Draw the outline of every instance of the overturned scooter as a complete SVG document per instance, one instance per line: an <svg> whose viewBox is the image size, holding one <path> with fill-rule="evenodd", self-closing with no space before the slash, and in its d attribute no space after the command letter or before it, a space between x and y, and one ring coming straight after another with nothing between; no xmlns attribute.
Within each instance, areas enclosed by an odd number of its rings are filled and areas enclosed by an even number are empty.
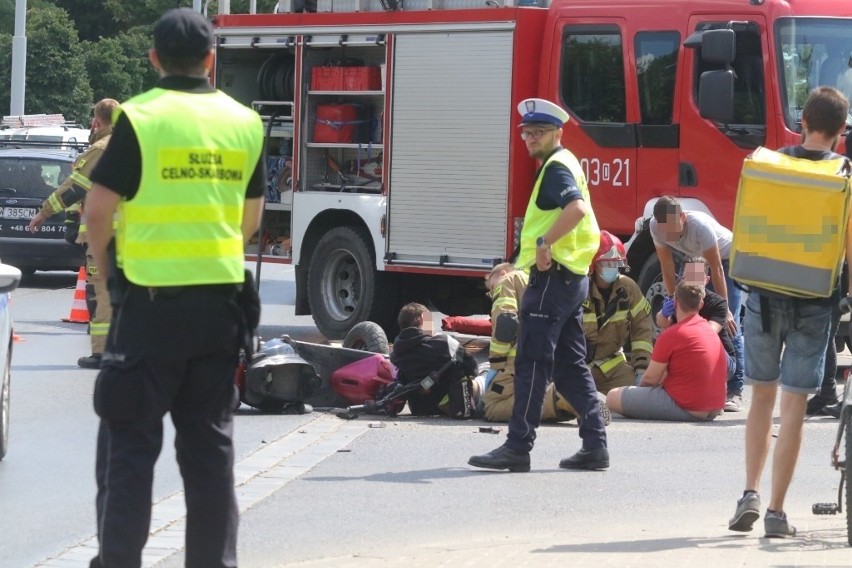
<svg viewBox="0 0 852 568"><path fill-rule="evenodd" d="M452 387L445 398L448 407L440 409L445 413L456 418L471 418L473 409L471 377L476 375L476 360L466 353L464 347L452 336L445 336L441 338L447 349L445 358L441 354L440 348L435 347L438 343L433 343L430 362L436 365L443 361L443 365L420 380L413 380L415 367L420 374L430 367L420 358L417 365L409 368L408 376L401 374L401 379L383 387L385 394L377 393L375 400L367 400L362 404L349 407L337 414L340 418L353 419L361 412L394 416L403 408L406 402L411 402L411 396L421 392L428 392L441 382L452 381L453 386L458 377L458 388ZM401 372L406 367L400 358ZM455 367L459 372L450 371ZM448 377L443 376L450 372Z"/></svg>
<svg viewBox="0 0 852 568"><path fill-rule="evenodd" d="M386 414L391 417L396 416L403 406L408 396L421 390L427 391L433 387L444 373L458 362L454 357L445 363L441 368L421 380L405 384L397 381L393 385L388 393L380 399L373 401L366 401L360 405L350 406L336 414L340 418L348 420L357 418L361 412L369 414Z"/></svg>

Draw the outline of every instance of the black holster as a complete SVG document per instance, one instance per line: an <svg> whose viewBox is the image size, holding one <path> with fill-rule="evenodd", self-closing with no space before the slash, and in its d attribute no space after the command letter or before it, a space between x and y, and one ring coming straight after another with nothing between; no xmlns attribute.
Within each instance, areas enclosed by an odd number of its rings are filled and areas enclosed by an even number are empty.
<svg viewBox="0 0 852 568"><path fill-rule="evenodd" d="M115 239L112 239L107 248L107 255L110 266L110 272L107 281L107 287L111 304L113 308L118 308L123 304L130 286L130 282L126 278L123 272L117 265L117 261Z"/></svg>

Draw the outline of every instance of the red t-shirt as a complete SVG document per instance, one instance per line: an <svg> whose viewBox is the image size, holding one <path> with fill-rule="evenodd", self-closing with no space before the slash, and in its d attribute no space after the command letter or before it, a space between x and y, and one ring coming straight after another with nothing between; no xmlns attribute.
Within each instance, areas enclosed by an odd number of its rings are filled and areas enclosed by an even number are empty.
<svg viewBox="0 0 852 568"><path fill-rule="evenodd" d="M655 362L667 364L667 374L662 384L664 389L680 407L686 410L705 412L720 410L725 405L726 393L727 365L726 354L718 335L702 317L695 315L664 330L655 343L651 358Z"/></svg>

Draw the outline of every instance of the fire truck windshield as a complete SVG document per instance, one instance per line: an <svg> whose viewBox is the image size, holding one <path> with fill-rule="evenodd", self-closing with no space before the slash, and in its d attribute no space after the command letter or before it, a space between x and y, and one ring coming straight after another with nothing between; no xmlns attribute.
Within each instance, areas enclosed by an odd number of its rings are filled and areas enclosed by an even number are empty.
<svg viewBox="0 0 852 568"><path fill-rule="evenodd" d="M808 93L814 88L820 86L835 86L852 101L852 25L852 19L830 18L784 18L777 22L777 50L783 83L782 94L786 124L791 130L799 131L801 124L801 111ZM852 123L852 115L847 120L847 133Z"/></svg>

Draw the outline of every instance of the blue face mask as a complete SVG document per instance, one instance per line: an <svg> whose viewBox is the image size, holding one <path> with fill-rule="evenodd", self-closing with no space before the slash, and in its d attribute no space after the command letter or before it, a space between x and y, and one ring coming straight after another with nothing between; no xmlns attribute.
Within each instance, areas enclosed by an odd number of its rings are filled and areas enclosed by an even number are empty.
<svg viewBox="0 0 852 568"><path fill-rule="evenodd" d="M603 267L598 270L598 274L601 279L607 283L611 283L615 281L618 277L619 273L619 269L616 267Z"/></svg>

